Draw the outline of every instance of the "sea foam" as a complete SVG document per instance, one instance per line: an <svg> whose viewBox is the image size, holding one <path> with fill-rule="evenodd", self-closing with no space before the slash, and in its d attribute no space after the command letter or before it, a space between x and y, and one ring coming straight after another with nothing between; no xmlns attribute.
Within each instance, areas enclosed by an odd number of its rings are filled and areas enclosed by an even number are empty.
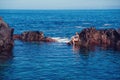
<svg viewBox="0 0 120 80"><path fill-rule="evenodd" d="M104 26L111 26L111 24L104 24Z"/></svg>
<svg viewBox="0 0 120 80"><path fill-rule="evenodd" d="M69 38L61 37L52 37L53 40L54 38L57 42L62 43L66 43L70 41L70 39Z"/></svg>

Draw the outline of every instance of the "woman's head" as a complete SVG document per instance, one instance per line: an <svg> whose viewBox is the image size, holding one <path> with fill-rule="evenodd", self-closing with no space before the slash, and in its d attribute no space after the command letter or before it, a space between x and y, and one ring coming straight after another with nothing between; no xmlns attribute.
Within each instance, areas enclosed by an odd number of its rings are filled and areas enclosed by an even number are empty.
<svg viewBox="0 0 120 80"><path fill-rule="evenodd" d="M76 35L78 35L78 32L76 32Z"/></svg>

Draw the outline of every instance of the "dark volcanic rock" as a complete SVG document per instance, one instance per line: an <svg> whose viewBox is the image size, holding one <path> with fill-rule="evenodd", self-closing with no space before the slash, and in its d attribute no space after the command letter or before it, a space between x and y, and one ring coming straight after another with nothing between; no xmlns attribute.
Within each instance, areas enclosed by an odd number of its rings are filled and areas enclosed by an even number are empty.
<svg viewBox="0 0 120 80"><path fill-rule="evenodd" d="M118 31L114 29L109 29L101 30L97 30L94 28L87 28L83 30L79 33L79 41L78 41L74 43L72 39L68 44L73 44L73 42L75 46L83 47L87 48L96 46L109 47L116 49L120 49L120 33L119 29Z"/></svg>
<svg viewBox="0 0 120 80"><path fill-rule="evenodd" d="M13 37L15 41L16 39L28 42L36 41L37 42L41 42L39 41L46 42L55 42L57 41L51 38L47 37L44 36L43 32L37 31L27 31L23 32L23 33L19 35L20 34L15 34Z"/></svg>
<svg viewBox="0 0 120 80"><path fill-rule="evenodd" d="M35 31L25 31L27 32L23 32L21 35L21 40L26 41L39 41L43 39L44 37L43 32Z"/></svg>
<svg viewBox="0 0 120 80"><path fill-rule="evenodd" d="M0 53L5 52L3 51L8 52L10 52L12 49L14 44L13 37L13 31L15 31L11 28L0 18Z"/></svg>

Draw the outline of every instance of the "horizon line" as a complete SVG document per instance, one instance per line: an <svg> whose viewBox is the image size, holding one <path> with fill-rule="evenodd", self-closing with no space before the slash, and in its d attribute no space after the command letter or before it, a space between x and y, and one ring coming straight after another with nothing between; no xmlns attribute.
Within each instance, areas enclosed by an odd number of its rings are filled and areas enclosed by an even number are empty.
<svg viewBox="0 0 120 80"><path fill-rule="evenodd" d="M102 8L90 9L85 8L87 9L24 9L20 8L22 9L0 9L0 10L119 10L120 8L104 8L102 9Z"/></svg>

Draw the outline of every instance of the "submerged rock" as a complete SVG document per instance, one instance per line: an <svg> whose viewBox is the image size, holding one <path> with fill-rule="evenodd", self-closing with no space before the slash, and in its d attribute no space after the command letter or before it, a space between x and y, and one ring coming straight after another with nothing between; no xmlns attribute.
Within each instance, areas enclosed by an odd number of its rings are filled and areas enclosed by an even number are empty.
<svg viewBox="0 0 120 80"><path fill-rule="evenodd" d="M37 42L41 42L39 41L46 42L55 42L57 41L49 37L45 37L43 33L44 32L38 31L27 31L23 32L23 33L19 35L20 34L15 34L13 37L15 41L16 39L28 42L36 41Z"/></svg>
<svg viewBox="0 0 120 80"><path fill-rule="evenodd" d="M74 41L72 40L67 44L70 44L75 46L79 46L80 48L83 47L88 48L97 46L101 46L107 48L105 47L110 47L116 49L120 49L120 35L119 31L118 31L114 29L109 29L97 30L94 28L85 28L87 29L83 29L79 34L79 41L78 41L74 43Z"/></svg>
<svg viewBox="0 0 120 80"><path fill-rule="evenodd" d="M14 44L13 37L13 33L14 29L10 28L0 17L0 54L3 52L8 52L12 51L12 49Z"/></svg>

